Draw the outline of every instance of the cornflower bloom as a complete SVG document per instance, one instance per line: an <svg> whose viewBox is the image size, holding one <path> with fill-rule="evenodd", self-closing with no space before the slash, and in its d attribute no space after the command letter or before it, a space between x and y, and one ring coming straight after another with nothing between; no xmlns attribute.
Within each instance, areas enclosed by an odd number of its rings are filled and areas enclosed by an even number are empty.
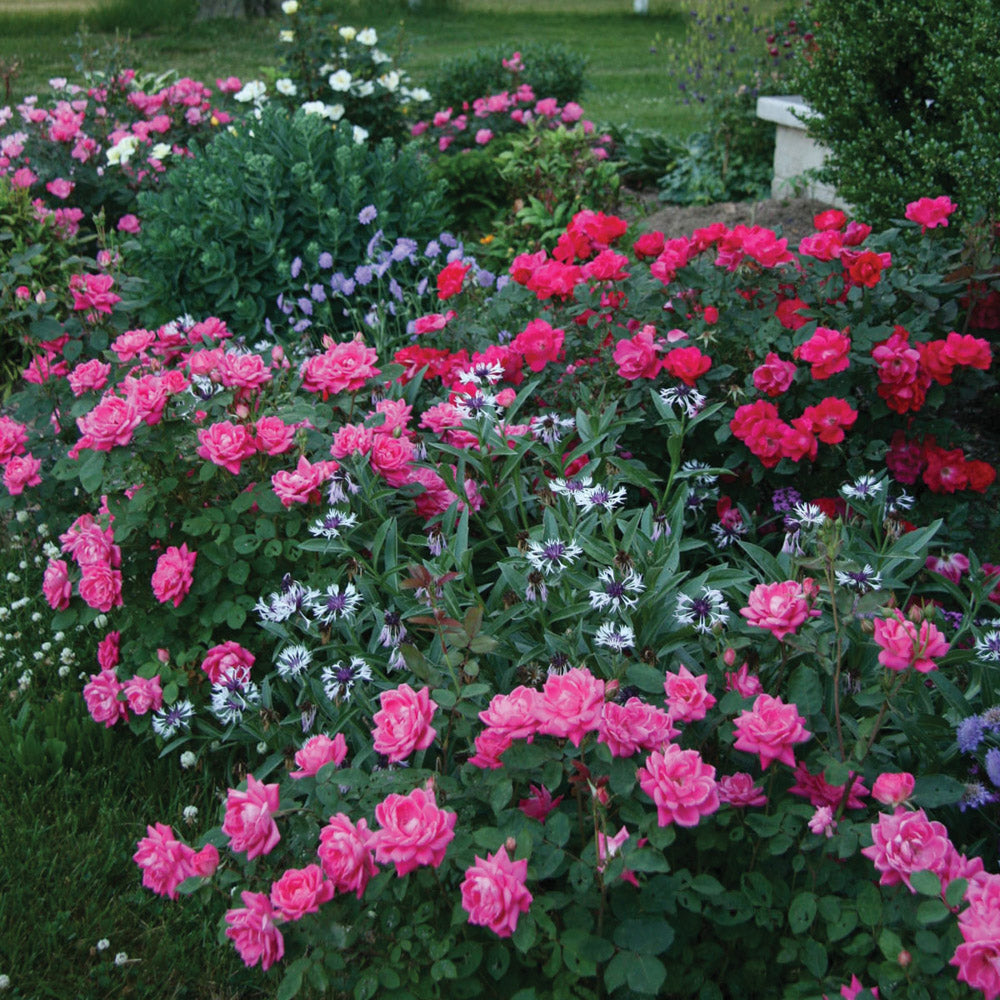
<svg viewBox="0 0 1000 1000"><path fill-rule="evenodd" d="M623 486L612 489L602 485L597 485L586 489L573 495L573 499L577 506L583 509L593 509L597 507L610 511L622 504L626 495L626 490Z"/></svg>
<svg viewBox="0 0 1000 1000"><path fill-rule="evenodd" d="M218 683L213 685L210 703L210 708L213 713L225 726L241 721L246 710L256 708L260 703L261 696L256 684L249 680L241 681L234 675L227 675Z"/></svg>
<svg viewBox="0 0 1000 1000"><path fill-rule="evenodd" d="M700 486L709 487L715 485L718 480L718 475L709 471L712 467L705 463L695 460L689 460L682 463L679 472L683 477Z"/></svg>
<svg viewBox="0 0 1000 1000"><path fill-rule="evenodd" d="M526 558L535 569L546 574L555 573L569 565L582 553L582 549L573 542L564 542L557 538L541 542L529 541Z"/></svg>
<svg viewBox="0 0 1000 1000"><path fill-rule="evenodd" d="M725 548L747 534L747 527L741 519L733 521L726 520L717 522L711 525L710 530L719 548Z"/></svg>
<svg viewBox="0 0 1000 1000"><path fill-rule="evenodd" d="M681 625L691 625L699 633L708 634L718 625L725 625L729 618L728 609L724 597L720 591L712 588L702 587L701 597L693 598L686 594L678 594L674 617Z"/></svg>
<svg viewBox="0 0 1000 1000"><path fill-rule="evenodd" d="M284 648L277 657L275 664L278 674L285 679L297 678L308 668L312 661L312 654L304 645L292 645Z"/></svg>
<svg viewBox="0 0 1000 1000"><path fill-rule="evenodd" d="M317 621L327 624L338 619L352 620L362 600L361 596L357 592L354 584L348 583L342 590L337 584L332 584L323 592L316 595L310 603L310 607Z"/></svg>
<svg viewBox="0 0 1000 1000"><path fill-rule="evenodd" d="M551 480L549 485L550 489L553 493L570 497L574 497L590 488L592 481L591 476L582 476L582 477L563 479L565 478L558 478Z"/></svg>
<svg viewBox="0 0 1000 1000"><path fill-rule="evenodd" d="M620 652L634 646L635 640L634 631L630 626L613 622L604 622L598 629L595 635L595 644Z"/></svg>
<svg viewBox="0 0 1000 1000"><path fill-rule="evenodd" d="M173 737L180 729L189 727L191 718L194 714L194 707L188 700L182 700L155 712L152 719L152 728L156 734L166 739Z"/></svg>
<svg viewBox="0 0 1000 1000"><path fill-rule="evenodd" d="M862 501L876 499L885 487L885 482L869 474L860 477L853 483L842 486L840 491L846 498Z"/></svg>
<svg viewBox="0 0 1000 1000"><path fill-rule="evenodd" d="M791 525L800 530L820 526L826 521L826 515L819 506L811 503L800 503L793 507L790 515L786 515L785 522L786 527Z"/></svg>
<svg viewBox="0 0 1000 1000"><path fill-rule="evenodd" d="M612 567L606 567L599 572L598 577L601 588L589 592L590 606L596 610L610 610L616 613L623 608L634 608L638 602L638 595L646 588L641 576L632 569L627 570L620 580Z"/></svg>
<svg viewBox="0 0 1000 1000"><path fill-rule="evenodd" d="M305 611L312 601L318 596L318 592L299 583L286 575L282 582L282 590L271 594L266 598L261 598L254 607L263 622L283 622L297 614L305 616Z"/></svg>
<svg viewBox="0 0 1000 1000"><path fill-rule="evenodd" d="M1000 630L994 629L976 638L975 643L975 651L978 658L983 661L988 662L1000 662Z"/></svg>
<svg viewBox="0 0 1000 1000"><path fill-rule="evenodd" d="M383 626L380 632L378 642L384 647L398 646L406 636L406 629L402 622L400 612L393 610L387 610L383 616Z"/></svg>
<svg viewBox="0 0 1000 1000"><path fill-rule="evenodd" d="M881 585L881 574L875 570L871 565L866 563L860 570L840 571L835 571L835 579L839 585L861 593L866 593L878 589Z"/></svg>
<svg viewBox="0 0 1000 1000"><path fill-rule="evenodd" d="M662 389L659 393L660 397L671 409L678 408L689 418L694 418L699 413L706 403L706 397L691 386L684 385Z"/></svg>
<svg viewBox="0 0 1000 1000"><path fill-rule="evenodd" d="M310 534L328 539L339 537L341 531L357 524L357 516L350 511L336 508L331 508L323 517L316 520L309 527Z"/></svg>
<svg viewBox="0 0 1000 1000"><path fill-rule="evenodd" d="M548 412L541 415L537 415L531 418L530 425L532 436L551 446L560 441L564 432L575 427L575 419L563 417L553 412Z"/></svg>
<svg viewBox="0 0 1000 1000"><path fill-rule="evenodd" d="M323 669L321 676L324 692L330 700L336 702L342 700L349 701L354 684L359 681L370 681L372 676L370 668L361 657L352 656L346 665L341 660Z"/></svg>

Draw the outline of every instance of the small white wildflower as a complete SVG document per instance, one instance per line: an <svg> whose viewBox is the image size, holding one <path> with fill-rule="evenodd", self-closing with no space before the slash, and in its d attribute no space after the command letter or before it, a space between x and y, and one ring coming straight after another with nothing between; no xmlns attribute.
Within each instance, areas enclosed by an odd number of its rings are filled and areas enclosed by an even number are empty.
<svg viewBox="0 0 1000 1000"><path fill-rule="evenodd" d="M31 621L36 623L41 621L43 617L41 613L36 611L32 613L31 617Z"/></svg>
<svg viewBox="0 0 1000 1000"><path fill-rule="evenodd" d="M10 988L11 982L10 977L6 974L0 974L0 991L5 991Z"/></svg>
<svg viewBox="0 0 1000 1000"><path fill-rule="evenodd" d="M876 499L885 487L885 481L878 479L873 475L869 474L861 477L853 483L842 486L840 491L846 498L863 501Z"/></svg>
<svg viewBox="0 0 1000 1000"><path fill-rule="evenodd" d="M287 16L291 16L298 12L299 5L297 0L285 0L281 5L282 12Z"/></svg>
<svg viewBox="0 0 1000 1000"><path fill-rule="evenodd" d="M186 770L194 767L197 762L197 757L195 753L191 751L184 751L181 755L179 761L182 768Z"/></svg>
<svg viewBox="0 0 1000 1000"><path fill-rule="evenodd" d="M58 669L57 673L60 678L64 678L68 676L70 672L70 666L66 664L62 664Z"/></svg>
<svg viewBox="0 0 1000 1000"><path fill-rule="evenodd" d="M360 126L354 125L352 128L352 136L354 143L359 145L365 142L369 135L368 131Z"/></svg>
<svg viewBox="0 0 1000 1000"><path fill-rule="evenodd" d="M106 950L110 947L110 943L108 939L104 938L98 941L96 945L96 949L98 952L102 952Z"/></svg>
<svg viewBox="0 0 1000 1000"><path fill-rule="evenodd" d="M339 31L340 36L348 43L354 40L357 35L357 29L351 26L345 25L340 28Z"/></svg>
<svg viewBox="0 0 1000 1000"><path fill-rule="evenodd" d="M285 96L295 96L297 93L297 88L294 82L288 78L281 78L275 81L275 89L281 94Z"/></svg>
<svg viewBox="0 0 1000 1000"><path fill-rule="evenodd" d="M124 965L128 962L128 957L127 953L123 951L116 954L114 960L115 966L120 967Z"/></svg>
<svg viewBox="0 0 1000 1000"><path fill-rule="evenodd" d="M634 608L638 602L638 596L646 588L641 577L634 569L628 569L620 579L612 567L606 567L599 572L598 580L601 585L598 589L589 591L590 606L596 610L610 609L614 613L623 608Z"/></svg>
<svg viewBox="0 0 1000 1000"><path fill-rule="evenodd" d="M234 99L242 103L252 102L257 103L265 97L266 93L266 85L262 80L248 81L238 92L233 95Z"/></svg>
<svg viewBox="0 0 1000 1000"><path fill-rule="evenodd" d="M199 811L197 807L193 805L188 805L183 810L182 814L184 822L190 825L194 823L197 819Z"/></svg>
<svg viewBox="0 0 1000 1000"><path fill-rule="evenodd" d="M268 746L266 742L262 740L258 742L256 746L256 750L259 754L263 754L267 752Z"/></svg>
<svg viewBox="0 0 1000 1000"><path fill-rule="evenodd" d="M18 523L22 524L26 523L29 519L29 515L27 511L22 509L23 510L18 510L15 516Z"/></svg>

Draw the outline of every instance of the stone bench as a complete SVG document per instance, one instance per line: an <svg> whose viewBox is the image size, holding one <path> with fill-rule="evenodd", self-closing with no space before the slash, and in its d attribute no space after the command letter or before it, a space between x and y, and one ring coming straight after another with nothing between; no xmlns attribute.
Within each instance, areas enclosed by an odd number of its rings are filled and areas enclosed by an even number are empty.
<svg viewBox="0 0 1000 1000"><path fill-rule="evenodd" d="M803 174L822 166L826 156L826 148L807 135L805 122L798 115L807 117L813 112L800 96L770 96L758 98L756 112L758 118L776 124L776 139L771 193L773 198L785 198L800 194L845 209L849 208L832 187Z"/></svg>

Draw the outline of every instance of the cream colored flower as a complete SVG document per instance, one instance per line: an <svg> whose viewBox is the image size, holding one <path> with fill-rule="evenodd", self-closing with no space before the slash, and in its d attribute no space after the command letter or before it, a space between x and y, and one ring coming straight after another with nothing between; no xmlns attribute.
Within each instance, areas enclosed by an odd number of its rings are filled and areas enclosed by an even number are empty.
<svg viewBox="0 0 1000 1000"><path fill-rule="evenodd" d="M354 27L345 25L339 29L340 36L347 42L351 42L357 35L357 31Z"/></svg>
<svg viewBox="0 0 1000 1000"><path fill-rule="evenodd" d="M282 3L281 8L284 14L291 16L297 13L299 5L297 0L286 0Z"/></svg>
<svg viewBox="0 0 1000 1000"><path fill-rule="evenodd" d="M357 36L357 40L362 44L368 46L374 46L377 42L377 34L375 30L369 27L361 31Z"/></svg>

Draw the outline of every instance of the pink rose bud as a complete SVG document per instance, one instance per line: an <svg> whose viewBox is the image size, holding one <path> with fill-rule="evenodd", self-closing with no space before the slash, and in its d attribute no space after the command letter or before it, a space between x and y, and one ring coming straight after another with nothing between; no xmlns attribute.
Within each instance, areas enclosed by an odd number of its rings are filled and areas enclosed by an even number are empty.
<svg viewBox="0 0 1000 1000"><path fill-rule="evenodd" d="M905 949L900 951L897 960L901 967L906 968L911 963L912 959L911 953Z"/></svg>
<svg viewBox="0 0 1000 1000"><path fill-rule="evenodd" d="M29 299L31 296L30 289L26 286L17 286L15 294L18 299L23 301Z"/></svg>
<svg viewBox="0 0 1000 1000"><path fill-rule="evenodd" d="M723 655L724 663L731 668L735 663L736 657L736 650L729 646L725 651Z"/></svg>
<svg viewBox="0 0 1000 1000"><path fill-rule="evenodd" d="M872 795L879 802L886 805L897 806L905 802L913 792L915 782L913 775L907 772L899 773L883 773L876 779L872 788Z"/></svg>

